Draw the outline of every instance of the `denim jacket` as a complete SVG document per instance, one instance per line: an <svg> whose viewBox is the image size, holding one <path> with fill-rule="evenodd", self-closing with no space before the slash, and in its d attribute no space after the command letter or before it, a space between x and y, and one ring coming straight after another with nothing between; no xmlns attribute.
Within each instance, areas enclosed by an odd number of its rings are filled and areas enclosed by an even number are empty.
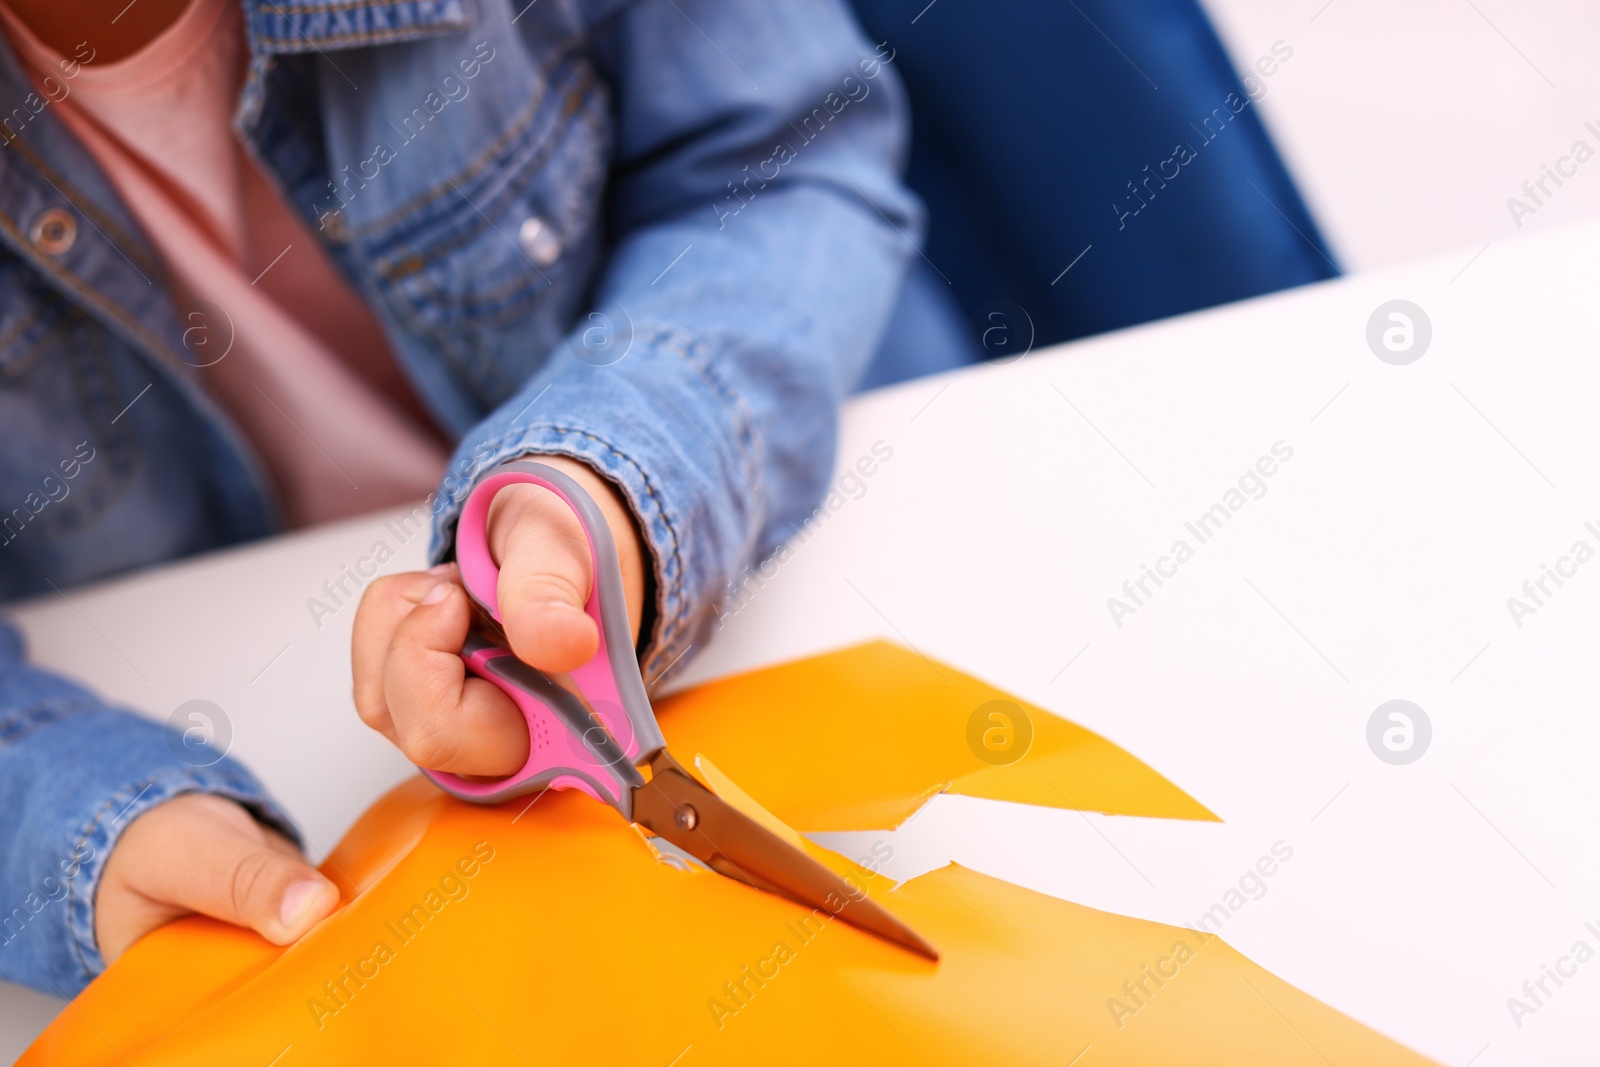
<svg viewBox="0 0 1600 1067"><path fill-rule="evenodd" d="M836 0L752 4L715 0L243 0L251 56L234 123L245 144L379 317L397 358L434 418L460 444L433 505L433 558L446 558L460 502L485 469L522 453L562 453L588 462L621 488L647 541L653 571L641 663L652 681L706 637L726 588L749 560L766 555L811 515L831 473L838 406L875 351L920 229L920 208L895 177L906 133L892 46L868 43ZM207 394L196 310L177 306L150 245L101 172L50 111L71 88L71 63L37 92L7 50L0 54L0 600L35 594L277 532L280 510L251 446ZM145 810L187 790L229 794L283 826L262 788L232 759L199 759L170 732L28 663L14 632L0 628L0 977L70 996L102 969L92 907L101 869L122 828Z"/></svg>

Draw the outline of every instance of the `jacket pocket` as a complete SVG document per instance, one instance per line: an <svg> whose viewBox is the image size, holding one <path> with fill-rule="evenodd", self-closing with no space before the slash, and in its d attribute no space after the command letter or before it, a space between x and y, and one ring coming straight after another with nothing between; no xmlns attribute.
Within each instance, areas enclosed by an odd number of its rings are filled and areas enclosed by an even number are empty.
<svg viewBox="0 0 1600 1067"><path fill-rule="evenodd" d="M49 540L91 524L102 515L128 483L138 463L138 445L118 416L129 399L119 387L105 331L77 310L15 276L27 268L14 263L6 268L13 276L0 282L11 298L0 301L0 422L6 432L5 448L0 449L0 545L9 548L21 538Z"/></svg>
<svg viewBox="0 0 1600 1067"><path fill-rule="evenodd" d="M442 172L432 195L365 250L375 265L381 295L399 326L420 337L453 368L487 408L502 402L534 373L566 330L589 283L598 255L598 214L609 159L611 130L607 92L586 58L570 52L542 77L539 90L511 123L479 151L453 154L465 163L455 172Z"/></svg>

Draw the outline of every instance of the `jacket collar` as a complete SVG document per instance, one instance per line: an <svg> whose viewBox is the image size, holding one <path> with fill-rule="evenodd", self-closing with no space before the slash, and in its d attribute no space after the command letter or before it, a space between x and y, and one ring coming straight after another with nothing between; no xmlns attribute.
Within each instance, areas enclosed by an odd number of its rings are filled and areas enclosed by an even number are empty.
<svg viewBox="0 0 1600 1067"><path fill-rule="evenodd" d="M469 0L242 0L252 47L258 53L296 53L354 48L415 39L468 28L472 23Z"/></svg>

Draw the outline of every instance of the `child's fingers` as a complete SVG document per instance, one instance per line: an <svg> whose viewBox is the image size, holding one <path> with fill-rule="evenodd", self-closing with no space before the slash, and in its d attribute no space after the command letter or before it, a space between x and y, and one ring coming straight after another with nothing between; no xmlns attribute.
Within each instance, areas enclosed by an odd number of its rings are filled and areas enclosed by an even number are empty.
<svg viewBox="0 0 1600 1067"><path fill-rule="evenodd" d="M383 699L392 721L395 742L412 762L427 768L465 775L504 776L524 766L530 749L526 720L508 696L491 682L469 675L459 653L469 627L471 611L464 589L450 580L436 579L436 583L397 624L383 665Z"/></svg>
<svg viewBox="0 0 1600 1067"><path fill-rule="evenodd" d="M148 811L127 827L108 861L96 899L96 932L102 953L109 963L145 933L175 918L196 912L255 930L276 944L289 944L336 908L340 894L333 884L306 863L294 847L258 823L237 803L217 796L187 793Z"/></svg>
<svg viewBox="0 0 1600 1067"><path fill-rule="evenodd" d="M513 485L501 491L493 502L489 524L490 548L500 568L497 597L508 641L520 660L551 673L571 671L589 660L598 648L598 627L583 610L592 583L592 563L587 539L574 512L554 494L536 485Z"/></svg>
<svg viewBox="0 0 1600 1067"><path fill-rule="evenodd" d="M367 725L397 743L392 720L384 695L384 666L397 626L442 579L456 579L458 573L454 564L445 564L424 572L410 572L379 578L367 587L359 604L352 636L353 697L358 714Z"/></svg>

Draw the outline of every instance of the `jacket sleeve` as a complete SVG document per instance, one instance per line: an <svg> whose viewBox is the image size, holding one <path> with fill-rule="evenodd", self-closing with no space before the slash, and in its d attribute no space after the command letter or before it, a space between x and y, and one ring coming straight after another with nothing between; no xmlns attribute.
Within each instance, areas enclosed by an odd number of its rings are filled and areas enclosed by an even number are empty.
<svg viewBox="0 0 1600 1067"><path fill-rule="evenodd" d="M260 820L297 840L296 833L253 776L226 755L131 712L108 707L84 688L25 663L23 645L15 629L0 619L0 978L68 998L80 992L105 966L95 938L94 904L104 864L125 828L142 813L184 792L206 792L230 797L245 805Z"/></svg>
<svg viewBox="0 0 1600 1067"><path fill-rule="evenodd" d="M651 683L706 638L729 586L748 563L771 552L813 514L833 470L839 405L875 351L921 229L920 207L896 176L906 137L905 103L889 46L869 44L835 0L763 4L718 0L640 0L606 15L592 30L591 47L613 93L617 142L608 192L610 247L591 310L519 393L466 436L452 469L478 471L528 452L564 454L586 461L620 487L638 519L654 564L641 663ZM436 510L434 558L444 558L469 478L445 482Z"/></svg>

